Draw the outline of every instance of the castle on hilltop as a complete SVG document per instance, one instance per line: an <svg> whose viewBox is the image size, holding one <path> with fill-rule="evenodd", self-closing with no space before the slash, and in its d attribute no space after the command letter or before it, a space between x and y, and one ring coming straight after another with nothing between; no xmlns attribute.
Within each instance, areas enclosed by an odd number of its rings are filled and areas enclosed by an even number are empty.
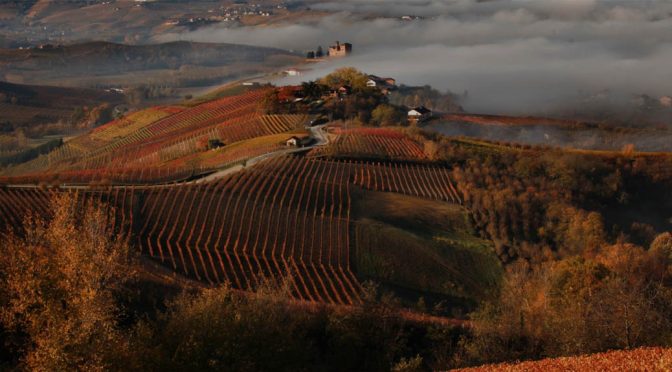
<svg viewBox="0 0 672 372"><path fill-rule="evenodd" d="M328 54L329 57L344 57L349 55L352 51L352 44L348 43L344 43L342 44L338 41L336 41L336 44L329 47Z"/></svg>

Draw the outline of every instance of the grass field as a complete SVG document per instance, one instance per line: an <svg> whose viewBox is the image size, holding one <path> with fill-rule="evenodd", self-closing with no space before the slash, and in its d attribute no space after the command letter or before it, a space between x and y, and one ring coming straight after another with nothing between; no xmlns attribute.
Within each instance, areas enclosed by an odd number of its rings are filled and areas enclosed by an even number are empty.
<svg viewBox="0 0 672 372"><path fill-rule="evenodd" d="M357 218L355 233L357 272L363 277L390 284L407 290L433 293L459 307L466 308L489 295L496 287L502 274L501 267L489 243L474 236L466 217L466 211L458 205L391 193L361 192L354 199L353 213Z"/></svg>

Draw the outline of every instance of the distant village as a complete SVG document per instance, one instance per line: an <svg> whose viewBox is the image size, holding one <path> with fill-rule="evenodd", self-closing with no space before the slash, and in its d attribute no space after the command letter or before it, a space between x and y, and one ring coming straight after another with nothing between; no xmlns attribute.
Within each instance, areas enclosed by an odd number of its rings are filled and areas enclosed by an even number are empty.
<svg viewBox="0 0 672 372"><path fill-rule="evenodd" d="M239 22L243 16L251 16L270 17L274 15L276 11L287 9L287 5L283 3L276 5L268 5L253 3L240 3L229 6L222 6L206 11L210 14L206 17L202 16L198 17L184 17L170 20L166 23L170 25L183 26L191 26L194 24L202 25L207 23L230 22Z"/></svg>

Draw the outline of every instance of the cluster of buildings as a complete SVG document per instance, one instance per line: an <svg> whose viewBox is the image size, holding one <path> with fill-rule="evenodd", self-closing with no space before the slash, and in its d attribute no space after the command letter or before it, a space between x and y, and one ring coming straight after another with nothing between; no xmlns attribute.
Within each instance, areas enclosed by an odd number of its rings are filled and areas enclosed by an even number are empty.
<svg viewBox="0 0 672 372"><path fill-rule="evenodd" d="M366 83L367 87L379 89L382 93L387 95L397 89L396 79L388 77L379 77L375 75L369 75ZM429 120L433 115L432 111L424 106L411 107L407 112L407 118L409 123L414 124L418 124Z"/></svg>
<svg viewBox="0 0 672 372"><path fill-rule="evenodd" d="M196 23L231 22L236 22L240 21L242 17L251 16L270 17L274 15L276 10L286 10L287 6L283 4L275 5L269 5L250 3L240 4L234 4L230 6L222 6L218 9L207 9L208 16L202 16L186 17L170 20L165 24L181 26L190 26Z"/></svg>
<svg viewBox="0 0 672 372"><path fill-rule="evenodd" d="M231 7L222 8L224 20L238 20L242 16L258 16L269 17L273 15L273 8L259 4L237 4ZM280 9L284 9L287 8L283 5L278 5L277 8Z"/></svg>
<svg viewBox="0 0 672 372"><path fill-rule="evenodd" d="M398 89L396 79L389 77L381 77L374 75L367 75L366 87L378 89L383 94L388 95L392 92ZM278 98L280 102L286 103L293 102L301 102L304 98L304 93L301 86L284 86L279 89ZM432 110L424 106L408 107L407 116L408 122L412 124L420 124L432 118L433 114ZM352 94L352 87L347 85L343 85L332 89L324 95L323 99L331 98L334 99L342 99ZM297 76L301 75L301 70L293 68L285 71L284 73L289 76Z"/></svg>

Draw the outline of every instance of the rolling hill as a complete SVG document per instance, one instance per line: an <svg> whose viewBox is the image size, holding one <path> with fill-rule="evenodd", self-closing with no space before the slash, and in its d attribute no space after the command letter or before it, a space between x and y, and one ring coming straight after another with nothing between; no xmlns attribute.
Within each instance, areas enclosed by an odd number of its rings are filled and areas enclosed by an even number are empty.
<svg viewBox="0 0 672 372"><path fill-rule="evenodd" d="M2 112L0 121L5 126L7 131L16 129L22 127L30 131L30 124L54 124L60 121L68 121L78 109L86 108L91 109L104 104L113 106L124 102L124 96L118 93L91 89L68 88L14 84L0 81L0 105Z"/></svg>
<svg viewBox="0 0 672 372"><path fill-rule="evenodd" d="M497 284L502 272L488 242L478 239L470 226L449 169L428 162L419 143L397 130L356 130L331 132L331 146L300 149L286 148L284 140L303 131L309 116L292 114L261 114L259 104L270 88L260 87L241 94L226 96L192 106L164 106L145 109L99 127L34 160L7 169L1 181L9 186L2 190L2 226L20 225L21 217L30 210L44 211L51 192L77 192L83 203L100 203L114 211L116 228L125 232L140 252L183 276L212 285L230 281L235 288L252 289L266 277L294 276L294 297L309 302L342 305L360 304L363 283L370 280L380 281L410 307L422 297L430 305L445 301L457 314L469 310ZM387 250L385 240L395 236L409 244L395 246L395 251ZM12 187L19 184L44 184L46 188ZM479 270L467 269L475 262L489 262ZM411 205L422 205L422 214L415 213ZM444 221L438 225L417 223L419 221ZM414 262L416 269L411 271L406 262ZM389 153L387 160L373 155ZM208 147L212 139L221 145ZM54 189L48 185L71 185Z"/></svg>
<svg viewBox="0 0 672 372"><path fill-rule="evenodd" d="M666 153L587 150L444 136L412 126L373 127L339 119L311 126L347 97L282 100L276 86L234 85L180 105L161 105L135 111L49 148L43 154L3 169L0 175L0 234L27 232L25 222L31 215L49 216L55 196L69 195L79 211L89 206L102 210L106 226L141 256L143 278L157 286L177 289L229 288L244 297L267 290L269 283L283 283L283 299L310 315L328 308L347 317L376 308L385 319L400 317L410 332L451 340L426 357L439 366L472 365L508 359L480 349L509 342L524 346L520 354L530 359L577 354L585 349L554 349L556 337L540 339L537 332L558 335L558 325L572 337L598 338L552 322L545 322L543 316L549 308L560 321L600 326L622 325L621 312L603 313L603 307L630 303L647 316L665 316L655 307L638 307L646 297L622 297L625 292L667 301L653 289L666 287L670 281L669 239L672 174L672 157ZM613 327L615 336L601 335L594 351L659 343L649 323L634 319L627 307L624 321L637 323L637 339L629 339L628 327ZM609 354L594 360L579 357L581 363L635 366L626 354ZM574 359L538 361L541 369L574 364ZM571 308L585 303L601 315L589 318ZM590 290L572 292L573 275ZM633 354L655 361L658 354L647 349ZM501 125L522 128L536 123L524 120ZM568 124L541 118L549 125L562 127ZM486 371L517 366L484 366ZM522 369L535 368L536 364L524 364Z"/></svg>

